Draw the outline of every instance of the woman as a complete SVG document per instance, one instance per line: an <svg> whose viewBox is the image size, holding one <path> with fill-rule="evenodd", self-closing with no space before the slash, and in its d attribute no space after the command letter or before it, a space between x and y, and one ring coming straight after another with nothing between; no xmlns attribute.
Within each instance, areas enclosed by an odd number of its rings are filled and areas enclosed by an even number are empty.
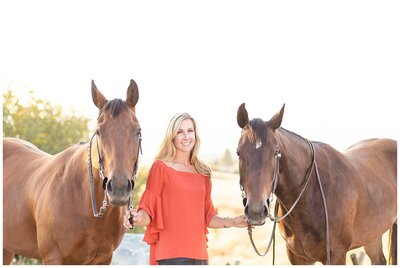
<svg viewBox="0 0 400 268"><path fill-rule="evenodd" d="M127 211L124 221L125 228L131 228L128 218L132 215L133 225L147 226L144 239L150 246L150 264L208 265L207 240L207 227L212 228L247 227L247 220L244 215L231 218L217 216L211 198L211 177L212 173L210 167L198 158L200 142L195 121L188 113L181 113L175 115L170 121L166 135L149 173L145 191L142 196L137 211Z"/></svg>

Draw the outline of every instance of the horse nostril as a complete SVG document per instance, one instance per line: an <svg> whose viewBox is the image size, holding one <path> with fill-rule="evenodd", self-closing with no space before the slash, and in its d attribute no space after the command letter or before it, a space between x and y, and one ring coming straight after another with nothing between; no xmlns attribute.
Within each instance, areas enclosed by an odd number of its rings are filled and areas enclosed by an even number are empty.
<svg viewBox="0 0 400 268"><path fill-rule="evenodd" d="M248 214L248 205L245 205L244 212L247 217Z"/></svg>
<svg viewBox="0 0 400 268"><path fill-rule="evenodd" d="M112 193L112 180L110 180L107 184L107 191L110 193Z"/></svg>
<svg viewBox="0 0 400 268"><path fill-rule="evenodd" d="M264 216L266 216L267 218L268 214L268 206L264 206Z"/></svg>
<svg viewBox="0 0 400 268"><path fill-rule="evenodd" d="M134 187L134 181L133 180L129 180L128 182L127 189L128 192L133 191Z"/></svg>

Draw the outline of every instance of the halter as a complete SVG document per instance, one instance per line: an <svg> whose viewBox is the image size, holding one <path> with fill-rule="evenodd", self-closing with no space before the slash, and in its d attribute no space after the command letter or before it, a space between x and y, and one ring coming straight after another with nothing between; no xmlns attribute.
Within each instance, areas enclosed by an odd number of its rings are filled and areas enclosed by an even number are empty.
<svg viewBox="0 0 400 268"><path fill-rule="evenodd" d="M326 238L326 246L327 264L330 265L330 251L329 228L328 213L325 196L322 185L317 165L316 158L316 152L313 143L308 140L306 140L312 151L312 162L306 176L305 183L299 195L287 213L280 217L277 216L278 206L279 208L279 202L275 202L274 217L271 216L270 210L270 206L268 206L268 213L267 217L274 222L272 234L265 253L260 254L256 247L252 237L252 228L255 228L248 222L248 233L253 247L256 253L260 256L265 256L269 250L271 245L272 240L274 242L273 255L273 265L275 258L275 234L276 224L285 218L290 214L297 204L302 196L310 180L313 168L315 169L316 174L318 181L322 199L323 203L325 216ZM273 180L271 192L270 196L268 200L269 204L272 204L273 198L276 189L279 176L279 161L281 157L281 152L277 143L274 155L275 162ZM247 203L247 200L242 183L244 179L240 178L240 187L242 194L243 201L244 207Z"/></svg>
<svg viewBox="0 0 400 268"><path fill-rule="evenodd" d="M92 141L95 136L100 135L97 130L92 136L88 144L88 169L90 189L91 196L91 200L93 216L97 218L101 218L105 212L108 204L107 199L106 186L107 188L108 179L105 175L103 163L104 163L104 158L102 158L99 148L97 137L96 139L96 143L98 156L99 172L100 177L102 180L103 191L104 195L103 196L102 205L97 213L97 209L94 189L93 182L92 164L91 157L91 153ZM138 135L138 139L139 143L136 161L134 165L132 176L132 191L134 188L139 161L139 153L142 154L142 150L141 143L142 139L141 130L139 129ZM129 210L132 209L131 197L129 197L128 206L127 204Z"/></svg>

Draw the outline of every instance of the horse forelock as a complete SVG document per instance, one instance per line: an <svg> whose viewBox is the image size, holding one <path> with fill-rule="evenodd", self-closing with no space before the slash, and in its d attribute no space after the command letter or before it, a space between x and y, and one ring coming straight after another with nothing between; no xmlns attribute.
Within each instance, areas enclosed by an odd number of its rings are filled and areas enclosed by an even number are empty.
<svg viewBox="0 0 400 268"><path fill-rule="evenodd" d="M135 109L130 108L127 102L120 99L112 99L114 100L107 101L103 108L99 110L99 111L97 119L98 124L103 122L105 118L109 118L114 119L124 112L128 112L130 117L131 115L135 116Z"/></svg>
<svg viewBox="0 0 400 268"><path fill-rule="evenodd" d="M107 101L107 102L104 108L104 111L108 113L109 112L111 117L113 118L119 115L124 108L125 107L127 107L127 103L124 101L120 99L112 99L114 100Z"/></svg>
<svg viewBox="0 0 400 268"><path fill-rule="evenodd" d="M265 122L261 119L257 118L250 121L249 122L249 127L246 132L247 134L248 139L253 143L255 144L259 142L263 143L265 142L267 137L266 133L266 129Z"/></svg>

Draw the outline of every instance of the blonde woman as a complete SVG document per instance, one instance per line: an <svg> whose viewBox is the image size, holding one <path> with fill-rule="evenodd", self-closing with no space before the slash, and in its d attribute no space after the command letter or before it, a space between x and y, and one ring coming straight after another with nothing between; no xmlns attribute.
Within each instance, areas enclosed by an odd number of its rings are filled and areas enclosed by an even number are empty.
<svg viewBox="0 0 400 268"><path fill-rule="evenodd" d="M200 140L195 120L187 113L176 114L170 121L164 140L150 170L145 190L138 207L137 212L128 210L124 220L124 225L127 229L132 227L128 219L131 214L134 225L147 226L144 239L150 246L150 264L171 265L208 265L207 238L208 228L247 227L247 220L244 215L231 218L217 216L211 198L211 180L212 172L209 166L198 158Z"/></svg>

